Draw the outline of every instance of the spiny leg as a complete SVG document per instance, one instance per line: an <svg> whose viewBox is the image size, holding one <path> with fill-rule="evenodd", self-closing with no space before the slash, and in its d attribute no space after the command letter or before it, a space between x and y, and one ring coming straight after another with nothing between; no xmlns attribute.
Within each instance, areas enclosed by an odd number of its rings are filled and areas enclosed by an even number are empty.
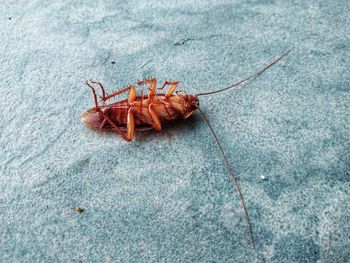
<svg viewBox="0 0 350 263"><path fill-rule="evenodd" d="M135 87L131 85L127 87L115 92L111 94L106 96L106 95L103 84L102 83L90 80L90 82L88 81L86 81L86 83L89 87L93 89L92 85L90 84L91 83L93 84L97 84L101 87L102 93L102 98L101 98L104 102L109 99L127 91L130 90L131 93L135 95L132 96L136 97L136 92Z"/></svg>
<svg viewBox="0 0 350 263"><path fill-rule="evenodd" d="M95 107L96 110L103 115L104 115L104 114L100 108L98 104L98 102L96 92L94 88L87 82L89 81L86 81L86 83L91 89L92 90L94 99ZM107 119L104 116L104 119L101 124L100 127L100 131L104 126L105 124Z"/></svg>
<svg viewBox="0 0 350 263"><path fill-rule="evenodd" d="M86 81L87 84L92 90L94 98L95 106L96 111L97 111L102 115L104 119L101 125L102 128L105 123L106 120L111 126L117 132L127 141L131 141L134 135L135 127L135 120L133 111L133 107L130 107L128 111L127 120L127 135L120 130L120 129L99 107L96 93L95 89L87 82ZM133 86L129 86L129 87L110 95L104 98L107 98L112 95L115 96L130 89L131 90L129 96L128 101L129 99L129 103L131 103L135 100L136 96L136 92L134 87Z"/></svg>
<svg viewBox="0 0 350 263"><path fill-rule="evenodd" d="M126 136L124 133L122 134L123 138L127 141L131 141L134 136L135 130L135 118L133 110L133 106L131 106L128 111L127 120L127 131ZM130 86L125 90L130 89L130 94L129 92L128 100L129 104L133 105L134 101L136 98L136 90L134 86ZM115 96L126 91L120 91L119 93L117 92L113 94L110 94Z"/></svg>
<svg viewBox="0 0 350 263"><path fill-rule="evenodd" d="M168 99L173 93L176 89L178 84L180 83L177 81L174 82L166 81L165 82L161 88L159 88L159 90L163 90L167 85L170 85L171 86L165 95L165 99Z"/></svg>
<svg viewBox="0 0 350 263"><path fill-rule="evenodd" d="M94 84L98 84L100 86L102 93L102 100L105 101L105 90L103 84L100 82L95 81L91 80L90 79L90 83ZM86 84L90 86L87 80L86 83Z"/></svg>
<svg viewBox="0 0 350 263"><path fill-rule="evenodd" d="M115 131L119 133L126 141L131 141L133 137L134 133L134 116L132 110L134 108L130 108L128 112L128 114L127 118L128 122L127 126L128 130L127 135L122 131L120 129L106 114L101 111L99 111L100 113L104 118L112 127Z"/></svg>
<svg viewBox="0 0 350 263"><path fill-rule="evenodd" d="M135 94L135 98L136 96L136 91L134 86L131 85L127 87L113 93L105 97L105 100L107 100L116 96L129 90L131 91L129 92ZM130 94L129 95L130 97Z"/></svg>
<svg viewBox="0 0 350 263"><path fill-rule="evenodd" d="M159 102L161 102L164 106L164 107L167 112L170 118L172 115L170 111L171 106L170 105L167 101L168 101L168 98L172 96L172 95L176 89L179 82L177 81L173 82L169 81L165 81L163 85L159 90L163 90L166 86L170 85L171 86L169 90L167 92L164 97L164 100L160 100Z"/></svg>
<svg viewBox="0 0 350 263"><path fill-rule="evenodd" d="M135 129L135 119L133 111L133 107L131 107L130 109L129 107L127 118L127 132L126 134L122 131L120 129L112 120L110 120L108 116L101 111L100 112L105 119L106 120L107 120L114 130L120 134L126 141L131 141L134 135Z"/></svg>
<svg viewBox="0 0 350 263"><path fill-rule="evenodd" d="M91 89L93 93L94 100L95 106L95 108L100 110L98 103L96 92L94 88L87 82L89 81L86 81L86 83Z"/></svg>
<svg viewBox="0 0 350 263"><path fill-rule="evenodd" d="M151 84L149 88L149 92L148 97L150 100L150 102L153 98L154 97L156 88L157 82L155 78L150 78L142 81L138 81L137 84L140 85Z"/></svg>
<svg viewBox="0 0 350 263"><path fill-rule="evenodd" d="M123 138L128 141L131 141L134 135L135 129L135 118L133 110L133 106L131 106L128 111L127 120L127 133L126 137L124 134ZM128 97L128 101L130 104L134 104L133 103L136 98L136 92L135 87L131 86L130 87L130 92Z"/></svg>

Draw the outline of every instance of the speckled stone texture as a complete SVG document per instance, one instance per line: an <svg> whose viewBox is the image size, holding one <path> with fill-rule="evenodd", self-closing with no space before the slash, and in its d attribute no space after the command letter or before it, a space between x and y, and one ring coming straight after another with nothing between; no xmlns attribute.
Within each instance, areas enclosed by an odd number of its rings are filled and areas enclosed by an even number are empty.
<svg viewBox="0 0 350 263"><path fill-rule="evenodd" d="M350 116L349 112L350 58L350 5L348 1L277 1L271 0L231 1L159 1L153 0L129 1L93 0L65 1L3 0L0 4L0 73L1 77L0 116L0 262L279 262L350 262ZM238 178L249 210L257 245L252 248L239 199L210 131L198 114L190 120L165 129L159 133L151 132L138 134L132 143L125 142L116 134L98 134L80 124L80 114L93 105L92 93L83 83L91 78L105 83L109 92L148 76L181 81L180 89L193 93L221 88L256 71L290 48L294 48L289 56L243 88L201 98L201 105L216 130ZM75 206L83 208L82 214L74 211Z"/></svg>

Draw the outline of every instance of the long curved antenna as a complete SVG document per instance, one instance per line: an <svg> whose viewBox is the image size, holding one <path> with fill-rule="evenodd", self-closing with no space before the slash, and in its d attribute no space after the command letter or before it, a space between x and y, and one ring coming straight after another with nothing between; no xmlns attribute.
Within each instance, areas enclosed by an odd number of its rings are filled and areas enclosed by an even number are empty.
<svg viewBox="0 0 350 263"><path fill-rule="evenodd" d="M248 226L249 232L250 237L252 242L253 248L255 248L255 241L252 230L252 225L251 225L249 217L247 208L239 185L237 177L235 176L223 149L219 140L214 130L206 116L199 106L198 109L200 112L202 117L207 124L211 131L220 150L223 157L229 173L236 188L238 192L239 196L245 216L245 220Z"/></svg>
<svg viewBox="0 0 350 263"><path fill-rule="evenodd" d="M195 97L209 95L217 93L230 89L239 85L250 80L252 80L259 76L260 75L269 68L275 64L290 53L292 49L289 50L283 54L278 58L268 65L254 74L242 80L227 87L219 90L208 92L196 94Z"/></svg>

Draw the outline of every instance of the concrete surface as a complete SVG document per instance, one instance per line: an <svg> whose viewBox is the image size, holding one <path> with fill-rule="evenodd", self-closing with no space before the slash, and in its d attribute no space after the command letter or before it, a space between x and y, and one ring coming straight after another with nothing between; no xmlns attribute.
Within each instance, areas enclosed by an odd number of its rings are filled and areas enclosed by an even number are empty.
<svg viewBox="0 0 350 263"><path fill-rule="evenodd" d="M38 1L10 0L0 2L0 73L1 77L0 202L0 262L350 262L350 135L349 92L350 6L348 1L256 1L110 1ZM201 98L201 104L221 140L238 177L247 203L257 244L256 251L252 248L238 197L208 128L198 115L189 121L168 128L159 133L150 132L137 135L132 143L125 142L118 135L93 133L80 123L80 114L93 105L92 96L84 81L91 78L104 82L109 90L117 89L148 76L181 81L181 88L193 93L221 88L254 72L290 48L294 48L290 55L257 79L240 89ZM82 213L74 212L75 207L84 208Z"/></svg>

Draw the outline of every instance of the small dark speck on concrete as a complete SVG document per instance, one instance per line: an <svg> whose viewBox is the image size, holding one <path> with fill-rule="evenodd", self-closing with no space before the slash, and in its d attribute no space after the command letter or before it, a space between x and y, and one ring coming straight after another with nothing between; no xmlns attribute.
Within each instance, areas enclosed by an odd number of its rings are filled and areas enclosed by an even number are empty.
<svg viewBox="0 0 350 263"><path fill-rule="evenodd" d="M186 42L182 40L183 41L176 41L174 44L174 46L179 46L184 44Z"/></svg>
<svg viewBox="0 0 350 263"><path fill-rule="evenodd" d="M80 214L80 213L84 212L84 209L79 207L75 207L74 210L75 211Z"/></svg>
<svg viewBox="0 0 350 263"><path fill-rule="evenodd" d="M116 62L115 61L111 61L111 64L115 64Z"/></svg>
<svg viewBox="0 0 350 263"><path fill-rule="evenodd" d="M12 18L10 17L7 19L12 20Z"/></svg>

